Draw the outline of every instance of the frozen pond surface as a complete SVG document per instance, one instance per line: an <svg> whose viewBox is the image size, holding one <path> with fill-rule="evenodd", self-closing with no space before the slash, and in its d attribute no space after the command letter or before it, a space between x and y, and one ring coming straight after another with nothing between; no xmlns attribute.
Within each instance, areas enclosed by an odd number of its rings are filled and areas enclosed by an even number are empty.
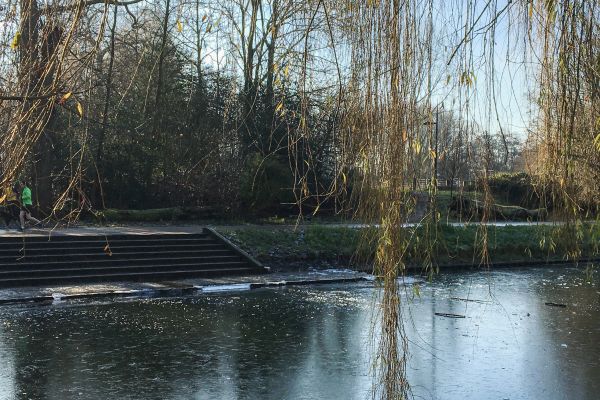
<svg viewBox="0 0 600 400"><path fill-rule="evenodd" d="M290 288L208 294L184 299L145 299L118 303L62 302L47 306L0 306L0 399L366 399L370 393L371 331L378 290L367 283L332 286ZM582 269L549 268L497 271L489 273L463 272L440 276L431 283L420 283L420 296L406 303L407 332L412 344L408 372L416 399L598 399L600 391L600 287L597 273L589 284ZM434 313L455 313L466 318L447 318ZM405 294L413 298L414 289L408 284ZM566 304L564 308L544 303Z"/></svg>

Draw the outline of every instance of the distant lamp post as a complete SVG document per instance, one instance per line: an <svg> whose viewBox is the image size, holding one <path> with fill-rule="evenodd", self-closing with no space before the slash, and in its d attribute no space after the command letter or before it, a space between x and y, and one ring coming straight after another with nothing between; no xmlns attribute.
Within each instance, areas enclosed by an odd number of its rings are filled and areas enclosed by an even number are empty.
<svg viewBox="0 0 600 400"><path fill-rule="evenodd" d="M437 181L438 169L438 138L439 116L439 109L440 105L438 104L435 109L436 109L435 114L435 122L428 122L430 121L424 123L425 126L435 125L434 144L434 159L433 178L433 182L437 190L437 185L438 179ZM443 109L443 102L442 107Z"/></svg>
<svg viewBox="0 0 600 400"><path fill-rule="evenodd" d="M428 126L435 125L434 144L434 156L433 179L433 184L435 189L434 193L438 192L437 191L438 181L437 174L438 176L438 140L440 104L435 107L435 122L425 122L424 125ZM433 196L431 204L432 204L432 218L434 225L437 223L437 209L435 196ZM441 106L443 110L443 103L441 103Z"/></svg>

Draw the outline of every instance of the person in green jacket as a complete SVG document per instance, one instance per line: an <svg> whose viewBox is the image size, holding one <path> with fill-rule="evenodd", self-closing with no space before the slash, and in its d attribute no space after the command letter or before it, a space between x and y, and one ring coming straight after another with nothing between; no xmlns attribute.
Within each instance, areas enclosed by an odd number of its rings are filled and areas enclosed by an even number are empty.
<svg viewBox="0 0 600 400"><path fill-rule="evenodd" d="M21 184L21 209L19 217L20 217L21 231L24 231L25 227L25 219L33 222L38 225L40 222L37 218L32 217L30 209L32 208L32 194L31 190L27 185L27 184L24 180Z"/></svg>

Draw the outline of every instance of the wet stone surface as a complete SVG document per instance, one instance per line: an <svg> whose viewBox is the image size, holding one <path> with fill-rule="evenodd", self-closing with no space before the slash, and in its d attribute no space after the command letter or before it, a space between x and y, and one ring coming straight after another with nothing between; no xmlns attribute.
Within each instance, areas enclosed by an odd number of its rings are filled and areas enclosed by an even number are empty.
<svg viewBox="0 0 600 400"><path fill-rule="evenodd" d="M70 299L39 305L5 305L0 307L0 399L365 399L371 391L370 369L373 351L371 333L377 317L379 289L369 282L320 286L276 287L247 291L207 293L177 298L157 299L149 298L100 300ZM415 397L429 399L596 399L600 389L600 290L598 275L587 276L584 271L572 268L534 268L483 273L469 272L446 274L429 283L410 279L404 287L404 312L410 344L409 375ZM420 297L415 297L414 283L419 285ZM448 318L451 313L465 318ZM563 304L563 308L545 303Z"/></svg>
<svg viewBox="0 0 600 400"><path fill-rule="evenodd" d="M338 280L359 280L372 278L369 274L346 269L321 269L308 267L294 272L282 272L266 274L229 276L210 278L200 278L162 281L154 282L121 282L66 285L58 285L15 288L0 288L0 305L5 304L32 302L45 302L52 301L57 298L103 298L144 296L163 297L172 297L188 290L194 292L200 290L205 287L250 284L257 286L275 286L289 283L308 282L328 282Z"/></svg>

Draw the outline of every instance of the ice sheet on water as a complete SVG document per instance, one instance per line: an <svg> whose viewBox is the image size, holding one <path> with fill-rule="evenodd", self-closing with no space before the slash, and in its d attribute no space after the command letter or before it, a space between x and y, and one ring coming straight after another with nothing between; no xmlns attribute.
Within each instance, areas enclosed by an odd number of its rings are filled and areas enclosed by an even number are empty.
<svg viewBox="0 0 600 400"><path fill-rule="evenodd" d="M61 302L66 295L62 293L57 292L53 292L55 293L52 293L53 303L57 303Z"/></svg>
<svg viewBox="0 0 600 400"><path fill-rule="evenodd" d="M345 274L345 275L350 274L354 275L357 272L349 269L339 269L331 268L329 269L312 269L309 271L309 275L318 275L327 276Z"/></svg>
<svg viewBox="0 0 600 400"><path fill-rule="evenodd" d="M243 283L241 284L216 285L204 286L196 286L195 288L199 289L203 292L208 292L206 293L214 292L237 291L251 290L251 283Z"/></svg>
<svg viewBox="0 0 600 400"><path fill-rule="evenodd" d="M402 284L411 285L417 283L422 283L426 280L420 277L406 276L405 277L401 277L397 278L398 282ZM370 281L374 281L377 279L375 275L370 274L366 274L362 276L364 280Z"/></svg>
<svg viewBox="0 0 600 400"><path fill-rule="evenodd" d="M404 284L411 285L417 283L422 283L426 281L423 278L419 277L410 276L407 276L398 278L398 279L399 282Z"/></svg>

